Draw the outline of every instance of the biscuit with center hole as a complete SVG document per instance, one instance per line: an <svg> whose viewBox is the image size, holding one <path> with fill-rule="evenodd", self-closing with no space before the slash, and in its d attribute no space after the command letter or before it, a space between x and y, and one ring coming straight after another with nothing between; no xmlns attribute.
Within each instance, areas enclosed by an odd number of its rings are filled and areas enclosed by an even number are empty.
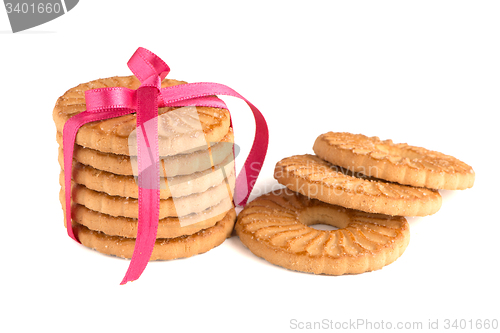
<svg viewBox="0 0 500 333"><path fill-rule="evenodd" d="M239 213L235 230L241 241L253 253L276 265L292 270L317 274L337 275L362 273L379 269L393 262L402 255L408 245L410 236L409 225L405 218L363 212L325 203L315 199L310 199L298 193L293 192L285 188L263 195L252 201ZM339 228L336 230L318 230L309 225L326 224Z"/></svg>
<svg viewBox="0 0 500 333"><path fill-rule="evenodd" d="M219 184L208 189L204 192L191 194L187 196L160 200L159 205L159 218L174 217L180 217L195 213L201 212L215 205L226 198L232 199L234 191L235 179L234 174ZM99 192L89 189L85 186L73 183L72 188L71 197L73 202L84 206L92 210L113 216L117 216L133 218L138 218L138 199L116 196L112 196L103 192ZM61 186L60 195L60 200L65 206L65 199L64 186Z"/></svg>
<svg viewBox="0 0 500 333"><path fill-rule="evenodd" d="M276 164L274 175L278 182L296 192L328 203L372 213L406 216L423 216L433 214L440 209L442 201L441 196L437 190L407 186L383 181L356 174L352 174L345 170L321 159L317 156L305 154L285 158Z"/></svg>
<svg viewBox="0 0 500 333"><path fill-rule="evenodd" d="M171 156L160 156L160 162L166 166L164 176L171 177L182 175L187 175L208 169L215 165L222 163L233 152L234 135L231 127L229 131L226 135L220 142L211 143L209 148L186 154L179 154ZM134 169L133 165L137 165L137 160L136 156L132 156L109 153L103 153L93 149L83 147L75 144L73 155L74 160L82 164L91 166L96 169L105 171L121 175L134 175ZM62 145L62 137L61 133L57 133L57 141L59 144L59 161L60 165L64 165Z"/></svg>
<svg viewBox="0 0 500 333"><path fill-rule="evenodd" d="M201 230L193 234L174 238L157 238L149 261L162 260L170 260L190 257L199 254L207 252L223 243L226 238L230 237L233 229L236 217L235 209L231 209L222 219L213 226L209 228ZM135 239L107 235L101 232L91 230L84 226L73 222L76 234L82 245L107 255L111 255L124 258L132 258L135 245Z"/></svg>
<svg viewBox="0 0 500 333"><path fill-rule="evenodd" d="M229 210L233 208L232 201L228 198L215 205L201 212L181 217L169 217L160 219L158 223L157 234L157 238L173 238L192 234L204 229L214 226L218 221L222 219ZM90 229L90 230L99 231L112 236L118 236L128 238L136 238L138 226L138 219L122 217L116 217L91 210L82 205L77 204L73 204L71 209L73 221ZM63 204L62 208L65 214L65 208Z"/></svg>
<svg viewBox="0 0 500 333"><path fill-rule="evenodd" d="M369 137L359 134L329 132L319 136L314 143L313 149L316 155L329 162L347 169L353 172L358 172L370 176L389 181L412 186L436 189L456 190L469 188L473 186L475 178L474 170L468 165L452 156L403 143L396 144L389 140L382 141L377 137Z"/></svg>
<svg viewBox="0 0 500 333"><path fill-rule="evenodd" d="M167 199L171 197L180 197L203 192L214 186L218 185L225 179L234 175L234 161L231 154L221 164L209 169L188 175L175 176L175 177L160 178L160 199ZM76 183L84 186L95 191L107 193L112 196L116 196L138 198L138 188L137 179L133 176L118 175L108 172L95 169L93 167L73 161L72 180ZM59 181L62 187L64 184L64 172L61 170ZM162 162L159 167L168 168Z"/></svg>

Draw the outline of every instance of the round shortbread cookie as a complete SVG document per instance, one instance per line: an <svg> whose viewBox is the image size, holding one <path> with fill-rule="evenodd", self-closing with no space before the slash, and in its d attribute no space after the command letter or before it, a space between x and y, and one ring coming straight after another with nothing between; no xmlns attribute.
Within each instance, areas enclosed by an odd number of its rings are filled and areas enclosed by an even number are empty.
<svg viewBox="0 0 500 333"><path fill-rule="evenodd" d="M419 147L411 146L404 143L394 144L391 139L383 141L376 137L368 137L360 134L340 133L329 132L319 136L315 141L313 149L318 156L334 165L338 165L353 172L359 172L377 178L412 186L452 190L469 188L473 186L475 178L475 174L472 167L454 157Z"/></svg>
<svg viewBox="0 0 500 333"><path fill-rule="evenodd" d="M216 247L224 242L226 238L230 237L233 229L236 216L235 210L231 209L223 218L212 227L201 230L191 235L172 238L157 238L150 260L167 260L190 257L194 255L204 253ZM93 231L84 226L75 223L75 228L78 238L83 245L104 254L125 258L132 258L135 244L135 239L107 235L101 232Z"/></svg>
<svg viewBox="0 0 500 333"><path fill-rule="evenodd" d="M367 177L362 178L349 175L347 171L331 164L314 155L298 155L283 159L276 164L274 176L279 182L294 191L298 192L311 198L315 198L328 203L372 213L406 216L423 216L433 214L440 209L442 200L438 191L424 188L420 188L374 180Z"/></svg>
<svg viewBox="0 0 500 333"><path fill-rule="evenodd" d="M408 244L410 236L409 225L404 217L397 217L367 213L329 204L294 193L285 188L264 195L250 202L239 214L235 229L242 243L256 255L276 265L297 271L331 275L356 274L379 269L393 262L402 255ZM326 224L339 228L336 230L318 230L309 226L315 224Z"/></svg>
<svg viewBox="0 0 500 333"><path fill-rule="evenodd" d="M188 215L181 218L175 217L160 219L158 223L157 238L173 238L186 235L190 235L199 231L213 226L224 217L229 210L233 208L232 200L226 199L216 205L198 213ZM72 220L81 225L85 226L91 230L103 232L108 235L129 238L135 238L137 234L138 220L124 217L116 217L90 210L82 205L72 204ZM63 204L62 208L65 214L65 208Z"/></svg>
<svg viewBox="0 0 500 333"><path fill-rule="evenodd" d="M166 170L166 176L171 177L182 175L186 175L205 170L215 165L222 163L233 152L234 135L231 127L228 132L221 141L213 144L207 149L201 150L188 154L180 154L172 156L160 156L160 161L169 167ZM83 147L75 144L74 149L73 158L80 163L91 166L96 169L105 171L121 175L134 175L133 163L137 164L137 158L134 156L122 155L110 153L105 153L92 149ZM57 141L60 145L59 152L59 163L63 165L62 135L57 132Z"/></svg>
<svg viewBox="0 0 500 333"><path fill-rule="evenodd" d="M159 218L162 219L168 217L182 217L194 213L201 212L213 206L227 198L231 199L234 192L235 179L234 175L219 184L210 188L204 192L200 193L196 193L183 197L160 200ZM91 190L82 185L76 184L72 184L72 200L73 202L84 206L94 211L109 215L133 218L138 218L138 199L115 196L111 196L105 193ZM60 199L64 205L64 186L61 186Z"/></svg>
<svg viewBox="0 0 500 333"><path fill-rule="evenodd" d="M228 156L222 163L212 168L189 175L176 176L174 177L160 178L160 199L167 199L171 197L180 197L203 192L214 186L218 185L227 177L234 175L234 161L232 156ZM116 196L138 198L138 187L135 176L128 176L118 175L108 172L95 169L91 167L74 161L72 173L72 180L76 183L84 186L92 190L106 193L112 196ZM59 180L61 186L64 184L64 172L61 171ZM168 168L162 162L160 167Z"/></svg>
<svg viewBox="0 0 500 333"><path fill-rule="evenodd" d="M230 115L228 110L208 107L191 107L177 108L167 107L158 109L158 128L160 156L168 156L203 149L211 142L219 142L228 132L230 125ZM134 143L128 139L136 127L136 113L89 123L80 127L76 137L76 144L103 152L129 155L129 142ZM70 89L58 99L53 111L53 118L58 132L62 134L64 125L69 118L86 110L85 99L85 91L98 88L115 87L124 87L136 90L141 84L135 76L115 77L96 80L82 84ZM175 86L187 82L165 79L162 83L162 87Z"/></svg>

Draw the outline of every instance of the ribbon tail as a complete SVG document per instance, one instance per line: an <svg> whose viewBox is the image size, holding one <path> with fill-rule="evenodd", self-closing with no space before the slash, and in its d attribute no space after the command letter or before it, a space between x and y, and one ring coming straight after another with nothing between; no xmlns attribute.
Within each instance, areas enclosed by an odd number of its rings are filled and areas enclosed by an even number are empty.
<svg viewBox="0 0 500 333"><path fill-rule="evenodd" d="M246 159L242 169L238 175L236 180L235 203L240 206L244 206L248 200L249 197L256 182L263 165L267 151L269 136L267 123L261 112L252 104L248 100L244 99L247 104L253 112L254 118L256 123L254 140L249 154Z"/></svg>
<svg viewBox="0 0 500 333"><path fill-rule="evenodd" d="M72 166L74 146L77 131L80 126L79 118L83 118L78 114L67 121L63 130L63 145L64 167L64 181L65 203L65 222L68 235L74 240L79 243L76 233L72 226L71 211L71 195L72 185L71 181L72 177Z"/></svg>
<svg viewBox="0 0 500 333"><path fill-rule="evenodd" d="M137 89L137 143L138 177L139 198L138 205L138 228L133 255L127 271L121 283L122 285L138 279L146 267L152 255L156 239L159 218L160 200L160 181L159 158L158 133L158 108L157 104L158 88L145 86Z"/></svg>

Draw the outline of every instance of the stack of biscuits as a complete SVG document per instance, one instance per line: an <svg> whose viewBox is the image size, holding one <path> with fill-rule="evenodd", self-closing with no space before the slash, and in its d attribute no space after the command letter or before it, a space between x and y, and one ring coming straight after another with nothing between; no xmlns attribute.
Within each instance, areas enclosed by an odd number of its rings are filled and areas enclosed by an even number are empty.
<svg viewBox="0 0 500 333"><path fill-rule="evenodd" d="M264 195L254 200L239 214L235 229L242 242L255 254L277 265L299 271L331 275L354 274L379 269L395 261L405 250L409 242L409 226L404 216L423 216L433 214L441 208L440 189L455 190L473 187L475 175L473 169L468 165L451 156L422 148L358 134L328 132L316 138L313 148L316 155L299 155L285 158L277 163L274 176L285 188ZM338 228L334 230L319 230L309 226L314 224L326 224Z"/></svg>
<svg viewBox="0 0 500 333"><path fill-rule="evenodd" d="M228 110L206 107L159 108L158 125L160 160L160 214L156 241L151 260L166 260L186 257L205 252L219 245L231 234L236 217L232 201L235 181L233 146L233 134L230 124L230 116ZM136 114L122 116L86 124L78 130L74 148L72 172L72 203L70 212L73 226L82 244L99 252L126 258L132 258L137 232L138 208L137 162L135 129L136 125ZM95 80L70 89L58 99L53 114L59 146L59 162L61 166L60 182L61 186L60 201L65 211L63 147L62 136L64 125L69 118L85 110L85 90L108 87L124 87L136 90L141 84L134 75ZM185 82L167 79L162 82L162 87L184 84Z"/></svg>

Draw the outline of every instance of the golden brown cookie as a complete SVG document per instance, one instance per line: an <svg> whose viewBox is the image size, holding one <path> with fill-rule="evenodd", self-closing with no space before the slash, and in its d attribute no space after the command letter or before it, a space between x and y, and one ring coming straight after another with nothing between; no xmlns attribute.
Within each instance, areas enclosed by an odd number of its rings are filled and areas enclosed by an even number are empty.
<svg viewBox="0 0 500 333"><path fill-rule="evenodd" d="M159 108L158 125L160 156L169 156L201 149L206 149L211 142L219 142L228 132L230 125L230 116L228 110L208 107L192 107L174 108ZM76 144L103 152L107 152L125 155L129 155L129 143L130 136L136 128L136 113L105 120L88 123L80 127L76 139ZM85 110L85 91L92 89L110 87L122 87L137 89L140 83L134 75L125 77L114 77L95 80L70 89L57 100L53 113L53 118L58 132L62 134L64 125L69 118ZM162 87L173 86L186 83L178 80L165 79L162 83Z"/></svg>
<svg viewBox="0 0 500 333"><path fill-rule="evenodd" d="M158 221L157 238L173 238L185 235L190 235L199 231L213 226L224 217L229 210L233 208L232 201L228 198L215 205L201 212L181 217L172 217L161 219ZM124 217L116 217L90 210L82 205L72 204L72 220L77 223L95 231L100 231L108 235L130 238L135 238L137 234L138 220ZM63 204L63 210L65 214L65 208Z"/></svg>
<svg viewBox="0 0 500 333"><path fill-rule="evenodd" d="M171 197L180 197L203 192L214 186L221 184L224 179L234 175L234 162L231 154L221 164L209 169L188 175L160 178L160 199L167 199ZM92 167L74 161L72 173L72 178L75 183L82 185L92 190L106 193L112 196L116 196L138 198L138 186L135 178L131 176L118 175L108 172L95 169ZM64 185L64 172L60 172L60 186ZM161 168L167 168L162 161Z"/></svg>
<svg viewBox="0 0 500 333"><path fill-rule="evenodd" d="M377 137L368 137L360 134L340 133L329 132L319 136L315 141L313 149L316 155L329 162L355 172L359 172L369 176L412 186L451 190L471 188L474 184L475 174L472 167L454 157L419 147L411 146L404 143L396 144L389 140L382 141Z"/></svg>
<svg viewBox="0 0 500 333"><path fill-rule="evenodd" d="M204 192L191 194L183 197L160 200L159 218L162 219L168 217L180 217L195 213L201 212L217 204L227 198L231 198L234 191L235 176L233 175L219 184L210 188ZM138 218L138 199L116 196L112 196L105 193L92 190L82 185L76 184L72 184L72 201L95 211L114 216L134 218ZM60 197L60 201L64 203L64 186L61 186Z"/></svg>
<svg viewBox="0 0 500 333"><path fill-rule="evenodd" d="M408 186L349 175L346 171L329 163L314 155L298 155L283 159L276 164L274 175L278 182L286 186L293 191L298 192L311 198L315 198L328 203L372 213L378 213L390 215L411 216L423 216L432 214L438 211L441 206L441 196L437 190L433 190Z"/></svg>
<svg viewBox="0 0 500 333"><path fill-rule="evenodd" d="M160 159L166 167L166 176L171 177L190 174L208 169L214 165L222 163L229 155L233 153L233 148L234 136L231 127L228 133L220 142L212 144L208 149L201 150L188 154L180 154L172 156L160 156ZM137 158L134 156L122 155L110 153L103 153L93 149L83 147L75 144L74 149L73 158L80 163L91 166L96 169L105 171L121 175L134 175L133 163L137 164ZM59 163L63 166L62 135L57 132L57 141L60 145L59 154Z"/></svg>
<svg viewBox="0 0 500 333"><path fill-rule="evenodd" d="M379 269L393 262L402 255L409 242L409 225L404 217L396 217L362 212L324 203L318 200L311 199L286 189L282 189L264 195L250 202L239 214L235 229L242 242L246 246L256 255L272 263L292 270L331 275L356 274ZM328 224L339 229L327 231L315 229L309 226L315 224Z"/></svg>
<svg viewBox="0 0 500 333"><path fill-rule="evenodd" d="M204 253L223 243L226 238L230 237L236 217L235 209L231 209L223 218L212 227L201 230L191 235L177 237L175 238L157 238L150 260L167 260L190 257L194 255ZM107 235L101 232L93 231L84 226L75 223L75 229L81 243L85 246L104 254L117 256L124 258L131 258L134 250L135 242L135 238L127 238Z"/></svg>

